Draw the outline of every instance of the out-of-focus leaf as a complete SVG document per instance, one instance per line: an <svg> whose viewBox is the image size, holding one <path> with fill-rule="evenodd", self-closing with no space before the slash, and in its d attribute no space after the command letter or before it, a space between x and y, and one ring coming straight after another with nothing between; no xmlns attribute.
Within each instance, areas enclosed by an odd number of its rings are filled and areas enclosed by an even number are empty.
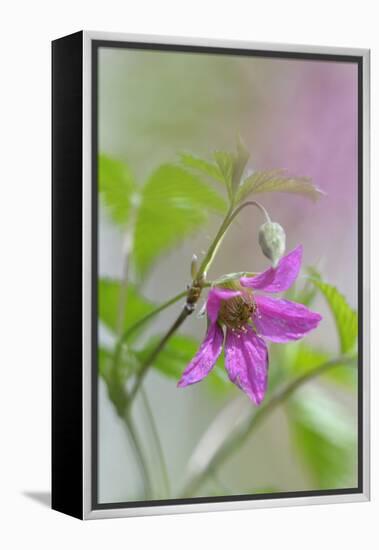
<svg viewBox="0 0 379 550"><path fill-rule="evenodd" d="M208 388L211 393L215 395L223 396L230 392L233 392L236 388L233 384L229 379L225 367L225 358L224 351L222 351L215 365L210 373L207 377L204 385Z"/></svg>
<svg viewBox="0 0 379 550"><path fill-rule="evenodd" d="M291 432L292 432L295 444L313 480L314 489L328 489L352 487L356 485L357 438L356 421L345 409L334 400L328 397L316 388L308 388L302 390L301 394L297 394L287 405Z"/></svg>
<svg viewBox="0 0 379 550"><path fill-rule="evenodd" d="M111 158L105 155L100 155L98 163L99 178L99 192L105 206L114 222L121 225L126 223L129 217L132 201L132 197L136 188L134 180L129 167L123 162Z"/></svg>
<svg viewBox="0 0 379 550"><path fill-rule="evenodd" d="M199 342L195 339L184 335L176 334L168 341L166 345L157 357L152 365L152 367L159 371L167 377L179 380L184 369L194 356L199 348ZM140 351L137 354L141 362L150 354L160 340L162 336L156 336L150 340L144 348Z"/></svg>
<svg viewBox="0 0 379 550"><path fill-rule="evenodd" d="M99 280L98 289L98 308L100 320L112 331L116 331L118 316L118 307L120 296L120 282L116 280L103 278ZM130 326L153 310L155 305L139 294L133 285L128 284L125 305L125 310L123 326L123 331L127 330ZM138 333L137 331L134 335L135 337Z"/></svg>
<svg viewBox="0 0 379 550"><path fill-rule="evenodd" d="M217 165L195 156L188 153L184 153L180 155L181 163L186 167L194 170L215 180L224 183L223 175Z"/></svg>
<svg viewBox="0 0 379 550"><path fill-rule="evenodd" d="M283 192L297 194L307 197L313 200L319 199L324 193L314 185L310 178L302 177L289 177L284 170L272 170L270 171L257 171L243 181L238 190L236 196L236 203L241 202L246 199L249 195L267 192Z"/></svg>
<svg viewBox="0 0 379 550"><path fill-rule="evenodd" d="M98 350L98 371L100 376L106 381L108 380L109 372L111 365L111 363L113 356L111 351L105 348L99 347Z"/></svg>
<svg viewBox="0 0 379 550"><path fill-rule="evenodd" d="M140 275L145 274L159 255L176 245L186 237L198 230L208 219L210 212L222 213L227 209L224 199L214 190L195 175L177 165L163 165L154 172L143 188L142 201L138 210L134 238L134 260L137 271Z"/></svg>
<svg viewBox="0 0 379 550"><path fill-rule="evenodd" d="M232 191L233 171L233 156L231 153L220 151L216 151L213 156L222 175L223 180L227 188L229 198L231 198L233 193Z"/></svg>
<svg viewBox="0 0 379 550"><path fill-rule="evenodd" d="M233 174L232 178L233 188L234 190L239 185L248 161L250 156L250 155L245 145L240 136L238 136L237 141L237 152L234 156L233 163Z"/></svg>
<svg viewBox="0 0 379 550"><path fill-rule="evenodd" d="M221 151L217 151L214 153L214 157L223 180L227 187L228 193L231 199L234 195L235 191L239 185L247 163L250 156L240 136L238 136L237 143L237 149L236 153L233 153Z"/></svg>
<svg viewBox="0 0 379 550"><path fill-rule="evenodd" d="M321 291L325 298L334 317L339 337L341 353L347 353L351 351L355 348L358 334L358 326L357 313L350 307L345 298L334 286L316 279L312 279L313 284Z"/></svg>
<svg viewBox="0 0 379 550"><path fill-rule="evenodd" d="M176 333L168 342L156 359L152 366L163 374L178 381L187 365L189 364L199 349L201 342L194 338ZM224 354L222 353L216 364L205 380L210 389L223 394L234 387L229 380L224 365ZM140 361L143 361L151 352L160 340L161 336L154 336L142 350L137 352Z"/></svg>
<svg viewBox="0 0 379 550"><path fill-rule="evenodd" d="M286 299L292 300L303 304L310 308L318 292L318 290L313 283L313 280L321 280L321 276L317 269L313 267L308 267L307 270L308 274L311 276L312 280L307 278L301 287L297 281L286 293Z"/></svg>
<svg viewBox="0 0 379 550"><path fill-rule="evenodd" d="M332 359L332 355L324 351L313 348L302 342L293 345L293 349L297 351L293 356L292 361L288 363L289 371L297 376L306 373ZM326 372L322 377L324 379L345 386L352 388L356 388L357 374L357 369L349 363L345 365L342 361L341 364Z"/></svg>

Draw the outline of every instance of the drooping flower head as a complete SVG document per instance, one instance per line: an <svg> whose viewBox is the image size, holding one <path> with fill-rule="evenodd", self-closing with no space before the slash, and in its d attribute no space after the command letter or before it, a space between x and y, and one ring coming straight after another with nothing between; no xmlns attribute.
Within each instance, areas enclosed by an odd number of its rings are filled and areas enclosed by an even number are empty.
<svg viewBox="0 0 379 550"><path fill-rule="evenodd" d="M276 268L272 267L253 277L243 277L228 284L211 288L207 297L206 308L209 323L205 338L196 355L184 371L178 383L179 388L198 382L210 373L224 346L225 354L225 366L230 380L246 393L257 406L262 402L267 388L268 366L269 360L265 339L275 342L282 343L298 340L317 327L322 317L301 304L281 298L267 296L255 292L278 293L288 290L297 278L301 265L303 247L299 246L280 260Z"/></svg>

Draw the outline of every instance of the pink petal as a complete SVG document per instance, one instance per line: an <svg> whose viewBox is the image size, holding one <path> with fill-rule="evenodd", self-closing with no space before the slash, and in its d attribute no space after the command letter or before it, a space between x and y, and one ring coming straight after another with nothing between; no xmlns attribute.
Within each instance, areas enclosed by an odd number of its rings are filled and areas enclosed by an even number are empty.
<svg viewBox="0 0 379 550"><path fill-rule="evenodd" d="M208 294L206 307L208 316L212 323L216 322L221 303L223 301L240 295L241 292L223 288L214 287L210 290Z"/></svg>
<svg viewBox="0 0 379 550"><path fill-rule="evenodd" d="M257 312L253 319L257 332L261 335L275 342L282 343L299 339L318 326L322 316L301 304L283 299L273 298L265 296L256 296Z"/></svg>
<svg viewBox="0 0 379 550"><path fill-rule="evenodd" d="M280 260L276 268L270 268L267 270L254 277L243 277L239 280L243 286L268 292L280 292L285 291L290 288L296 279L300 270L302 258L302 246L300 245Z"/></svg>
<svg viewBox="0 0 379 550"><path fill-rule="evenodd" d="M225 364L230 380L246 393L253 402L258 405L262 402L267 388L268 366L268 353L266 345L262 338L256 335L251 326L246 327L247 332L236 332L228 329L225 344Z"/></svg>
<svg viewBox="0 0 379 550"><path fill-rule="evenodd" d="M198 382L208 375L216 362L222 350L224 335L220 326L216 323L212 323L209 327L207 334L199 350L193 359L184 371L177 385L179 387L184 387Z"/></svg>

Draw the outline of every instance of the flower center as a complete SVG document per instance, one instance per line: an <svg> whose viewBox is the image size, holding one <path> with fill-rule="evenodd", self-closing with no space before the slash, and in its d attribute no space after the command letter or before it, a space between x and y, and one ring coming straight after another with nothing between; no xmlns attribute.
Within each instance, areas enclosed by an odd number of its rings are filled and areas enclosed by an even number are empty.
<svg viewBox="0 0 379 550"><path fill-rule="evenodd" d="M246 331L246 327L249 322L256 311L257 307L253 297L252 292L245 289L243 289L243 295L222 301L219 312L219 320L229 328L235 331ZM235 283L232 289L237 289ZM238 285L240 291L243 288Z"/></svg>

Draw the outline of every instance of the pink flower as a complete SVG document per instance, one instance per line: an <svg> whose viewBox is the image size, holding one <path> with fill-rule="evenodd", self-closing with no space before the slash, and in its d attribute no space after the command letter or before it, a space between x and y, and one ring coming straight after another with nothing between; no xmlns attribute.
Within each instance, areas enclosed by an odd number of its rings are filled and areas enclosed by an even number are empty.
<svg viewBox="0 0 379 550"><path fill-rule="evenodd" d="M284 292L294 283L300 270L303 248L299 246L281 259L276 268L271 268L253 277L244 277L232 284L232 288L213 287L208 294L206 306L209 323L206 336L198 352L184 371L177 386L182 387L199 382L210 373L218 358L224 344L225 352L225 366L230 380L246 393L257 406L263 401L267 387L268 365L268 352L264 337L274 342L282 343L300 339L317 326L322 317L301 304L283 299L254 294L256 290L272 293Z"/></svg>

